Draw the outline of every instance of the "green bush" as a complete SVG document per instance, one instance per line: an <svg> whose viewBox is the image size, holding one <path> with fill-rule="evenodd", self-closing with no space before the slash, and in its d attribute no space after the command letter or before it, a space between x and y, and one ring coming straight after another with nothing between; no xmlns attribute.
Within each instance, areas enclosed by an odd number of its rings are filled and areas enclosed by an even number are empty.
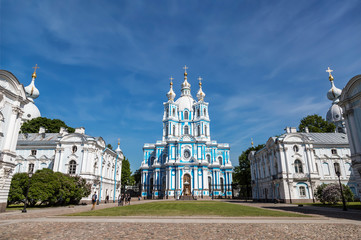
<svg viewBox="0 0 361 240"><path fill-rule="evenodd" d="M77 204L84 197L88 196L91 192L91 184L86 183L86 180L78 176L73 177L69 175L58 172L54 172L49 169L43 169L37 171L32 177L30 181L30 186L28 196L29 204L33 206L38 203L50 206L60 205ZM29 180L27 173L18 173L13 176L8 199L8 204L12 204L22 202L24 201Z"/></svg>
<svg viewBox="0 0 361 240"><path fill-rule="evenodd" d="M336 204L336 203L341 201L342 199L340 192L340 188L339 184L333 183L329 184L322 184L317 187L314 194L317 200L318 200L324 204L327 203L332 204ZM345 201L350 202L354 200L354 196L350 188L342 183L342 190L345 200Z"/></svg>

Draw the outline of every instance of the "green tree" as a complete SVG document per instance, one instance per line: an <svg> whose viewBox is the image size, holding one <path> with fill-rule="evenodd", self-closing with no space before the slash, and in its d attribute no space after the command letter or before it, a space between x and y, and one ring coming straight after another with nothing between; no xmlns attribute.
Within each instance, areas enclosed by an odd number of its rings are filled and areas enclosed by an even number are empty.
<svg viewBox="0 0 361 240"><path fill-rule="evenodd" d="M308 127L310 133L311 132L319 132L321 133L334 132L336 127L335 126L333 123L330 123L325 120L320 116L316 114L312 115L309 115L301 120L298 129L299 127L299 131L303 132L305 131L305 127Z"/></svg>
<svg viewBox="0 0 361 240"><path fill-rule="evenodd" d="M131 175L132 173L130 169L130 164L128 159L124 157L124 159L122 163L121 179L121 183L122 187L125 187L125 185L132 185L132 180Z"/></svg>
<svg viewBox="0 0 361 240"><path fill-rule="evenodd" d="M24 123L21 127L21 132L24 133L38 133L40 127L45 127L47 133L57 133L59 132L61 127L65 127L69 131L67 132L72 133L76 130L75 129L66 125L62 120L56 119L50 119L43 117L38 117Z"/></svg>
<svg viewBox="0 0 361 240"><path fill-rule="evenodd" d="M107 144L107 148L111 150L113 150L113 148L111 144Z"/></svg>
<svg viewBox="0 0 361 240"><path fill-rule="evenodd" d="M240 185L241 189L244 188L246 189L246 198L251 197L250 191L251 185L251 177L250 162L248 158L249 153L252 151L257 151L263 148L265 144L261 144L255 147L251 147L244 151L242 153L239 157L239 166L234 167L233 179L233 183Z"/></svg>
<svg viewBox="0 0 361 240"><path fill-rule="evenodd" d="M29 195L28 193L30 205L34 206L37 202L40 202L40 204L45 204L52 205L57 202L56 194L55 194L58 188L59 189L61 185L57 177L52 170L45 168L44 169L36 171L36 172L32 177L30 181L31 182L29 190Z"/></svg>
<svg viewBox="0 0 361 240"><path fill-rule="evenodd" d="M139 168L138 170L136 170L132 176L134 180L135 184L139 184L141 181L141 172Z"/></svg>
<svg viewBox="0 0 361 240"><path fill-rule="evenodd" d="M72 176L58 172L54 172L49 169L38 170L31 178L28 197L30 205L33 206L38 203L52 206L57 205L78 204L82 198L88 196L91 192L91 184L87 183L86 180L78 176ZM8 204L11 204L20 202L24 202L25 196L29 181L28 175L25 173L19 173L14 175L11 184L8 200Z"/></svg>
<svg viewBox="0 0 361 240"><path fill-rule="evenodd" d="M12 204L22 202L24 202L25 198L25 196L29 181L29 178L27 173L17 173L13 176L8 197L8 204Z"/></svg>

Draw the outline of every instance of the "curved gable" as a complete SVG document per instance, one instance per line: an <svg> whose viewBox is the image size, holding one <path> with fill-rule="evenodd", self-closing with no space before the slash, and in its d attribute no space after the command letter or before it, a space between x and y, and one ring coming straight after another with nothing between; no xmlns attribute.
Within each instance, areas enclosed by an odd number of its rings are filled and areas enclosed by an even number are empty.
<svg viewBox="0 0 361 240"><path fill-rule="evenodd" d="M13 94L14 94L21 97L24 101L26 98L25 91L23 86L18 80L12 73L5 70L0 70L0 86L7 90Z"/></svg>

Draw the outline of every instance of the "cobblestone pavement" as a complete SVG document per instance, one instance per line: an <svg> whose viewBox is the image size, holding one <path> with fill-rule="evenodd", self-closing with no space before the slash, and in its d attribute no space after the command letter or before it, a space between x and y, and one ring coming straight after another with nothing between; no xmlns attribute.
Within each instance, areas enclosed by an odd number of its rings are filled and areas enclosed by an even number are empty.
<svg viewBox="0 0 361 240"><path fill-rule="evenodd" d="M31 210L24 214L19 211L2 213L0 217L0 239L120 239L244 239L357 239L361 239L361 220L328 217L324 214L311 218L269 218L263 217L233 218L211 217L95 217L63 217L58 215L76 212L87 211L91 208L87 206L77 206L73 208L65 207ZM115 204L102 204L97 206L97 209L115 206ZM280 205L276 207L282 207L281 211L287 211L286 206L295 207L291 205ZM250 206L263 207L275 206L264 204ZM131 204L139 204L150 201L135 201ZM238 204L244 203L234 202Z"/></svg>

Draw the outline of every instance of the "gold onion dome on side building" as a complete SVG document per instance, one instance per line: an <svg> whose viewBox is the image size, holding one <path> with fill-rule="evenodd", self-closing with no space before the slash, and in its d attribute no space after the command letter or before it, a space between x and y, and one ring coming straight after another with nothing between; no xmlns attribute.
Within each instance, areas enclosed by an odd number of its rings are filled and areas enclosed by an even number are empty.
<svg viewBox="0 0 361 240"><path fill-rule="evenodd" d="M202 81L201 83L202 78L200 77L198 78L199 82L199 90L197 94L198 101L203 101L206 94L202 91Z"/></svg>
<svg viewBox="0 0 361 240"><path fill-rule="evenodd" d="M170 89L168 93L165 95L167 96L169 101L174 101L174 100L176 96L175 92L173 90L173 83L172 81L173 79L171 75L170 80L171 80L170 83Z"/></svg>
<svg viewBox="0 0 361 240"><path fill-rule="evenodd" d="M336 87L335 88L334 82L334 78L331 73L334 70L332 70L328 67L329 68L325 71L329 73L329 79L331 83L331 89L327 92L327 96L329 100L333 101L338 100L342 92L342 90Z"/></svg>

